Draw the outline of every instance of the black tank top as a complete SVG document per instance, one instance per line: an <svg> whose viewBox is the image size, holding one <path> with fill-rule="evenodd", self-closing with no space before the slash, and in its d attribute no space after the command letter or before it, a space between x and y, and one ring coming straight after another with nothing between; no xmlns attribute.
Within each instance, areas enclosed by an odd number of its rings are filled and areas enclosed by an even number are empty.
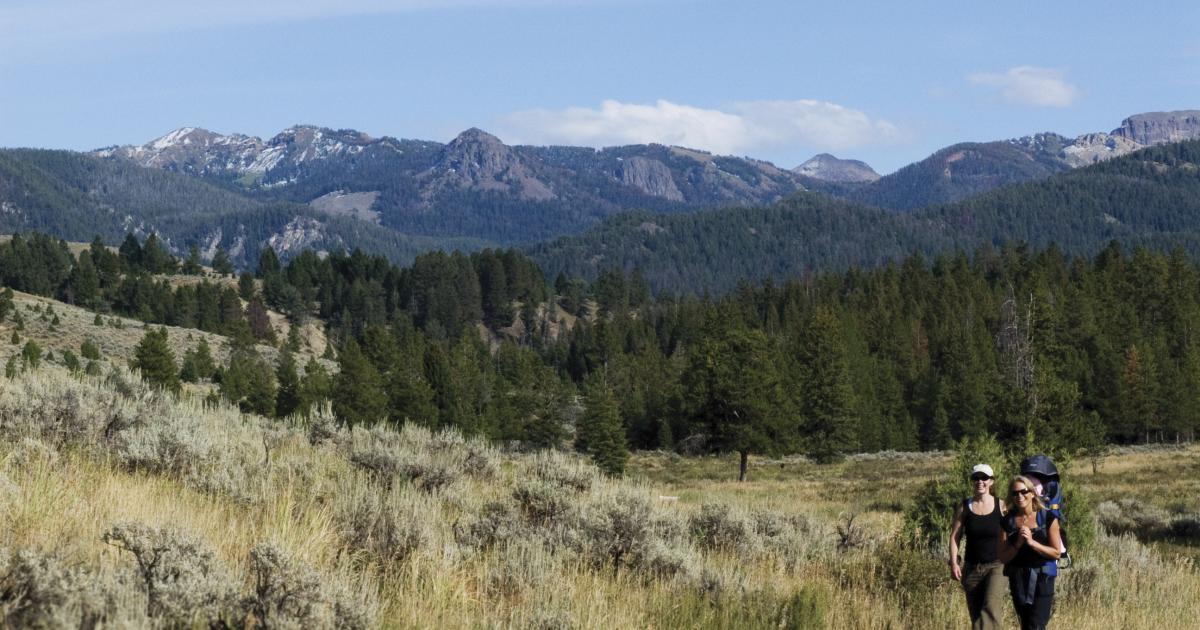
<svg viewBox="0 0 1200 630"><path fill-rule="evenodd" d="M994 499L994 507L992 512L986 515L978 515L971 511L969 501L964 503L963 510L963 522L966 539L965 562L971 564L983 564L997 561L997 545L1002 525L999 501Z"/></svg>

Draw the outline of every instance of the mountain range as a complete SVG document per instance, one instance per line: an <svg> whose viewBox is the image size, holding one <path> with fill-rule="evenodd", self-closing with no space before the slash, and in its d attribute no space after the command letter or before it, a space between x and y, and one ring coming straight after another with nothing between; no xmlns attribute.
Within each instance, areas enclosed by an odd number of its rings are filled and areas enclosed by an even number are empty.
<svg viewBox="0 0 1200 630"><path fill-rule="evenodd" d="M909 212L896 212L805 191L778 203L762 207L717 209L685 214L626 213L580 235L566 236L527 250L551 278L561 274L591 278L608 269L639 270L653 288L688 293L729 291L743 281L796 277L813 272L883 264L900 260L915 251L933 255L950 250L1026 243L1039 249L1054 244L1068 254L1092 255L1112 240L1164 250L1180 247L1194 258L1200 258L1200 140L1152 146L1111 160L1027 182L1001 187L957 202L934 205Z"/></svg>
<svg viewBox="0 0 1200 630"><path fill-rule="evenodd" d="M221 245L241 264L252 264L262 247L272 247L284 256L305 248L320 250L360 247L404 263L423 250L533 244L605 228L605 220L631 210L667 216L714 208L777 207L804 190L847 201L842 207L914 212L965 200L1001 187L1041 180L1165 142L1200 137L1200 111L1185 111L1132 115L1113 131L1068 138L1051 132L998 142L956 144L881 178L865 163L822 154L789 171L764 161L654 144L605 148L510 146L480 129L469 129L447 143L370 136L358 131L296 125L268 139L184 127L140 146L114 146L87 153L23 149L0 150L0 232L38 229L71 239L88 240L95 233L114 243L128 231L141 235L155 231L177 255L196 245L207 258Z"/></svg>

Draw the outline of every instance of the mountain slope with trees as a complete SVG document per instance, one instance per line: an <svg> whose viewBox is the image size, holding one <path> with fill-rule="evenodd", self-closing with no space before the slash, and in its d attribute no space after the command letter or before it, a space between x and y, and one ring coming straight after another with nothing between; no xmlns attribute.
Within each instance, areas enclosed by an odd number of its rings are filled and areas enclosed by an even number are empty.
<svg viewBox="0 0 1200 630"><path fill-rule="evenodd" d="M1071 254L1092 254L1112 239L1164 249L1179 246L1192 256L1200 256L1200 142L1194 141L1153 147L1113 160L1040 180L1001 188L955 203L899 214L805 192L768 207L715 210L686 215L638 214L619 216L582 235L562 238L527 250L548 273L593 278L606 269L639 270L653 288L692 293L728 291L744 280L780 279L818 269L841 269L898 260L914 250L929 254L958 246L970 251L981 244L1023 241L1040 248L1055 243Z"/></svg>
<svg viewBox="0 0 1200 630"><path fill-rule="evenodd" d="M195 245L205 261L211 261L219 247L226 251L236 266L253 266L263 248L269 246L285 256L307 248L328 250L360 248L401 261L410 260L422 251L440 248L479 249L483 243L471 239L412 237L367 222L324 214L305 205L282 201L261 201L184 174L139 166L124 160L103 159L73 152L23 149L0 149L0 233L36 230L53 233L55 237L86 242L98 234L106 243L116 244L129 232L145 237L154 232L168 249L181 257Z"/></svg>

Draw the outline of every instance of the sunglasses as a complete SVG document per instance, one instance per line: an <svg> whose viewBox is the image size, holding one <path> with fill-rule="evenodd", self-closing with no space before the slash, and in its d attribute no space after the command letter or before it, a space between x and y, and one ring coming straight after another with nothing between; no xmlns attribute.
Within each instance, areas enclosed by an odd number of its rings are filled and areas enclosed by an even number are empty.
<svg viewBox="0 0 1200 630"><path fill-rule="evenodd" d="M979 475L970 477L973 482L986 481L993 479L991 477Z"/></svg>
<svg viewBox="0 0 1200 630"><path fill-rule="evenodd" d="M1020 490L1015 490L1011 491L1010 496L1027 495L1032 493L1033 491L1027 489Z"/></svg>

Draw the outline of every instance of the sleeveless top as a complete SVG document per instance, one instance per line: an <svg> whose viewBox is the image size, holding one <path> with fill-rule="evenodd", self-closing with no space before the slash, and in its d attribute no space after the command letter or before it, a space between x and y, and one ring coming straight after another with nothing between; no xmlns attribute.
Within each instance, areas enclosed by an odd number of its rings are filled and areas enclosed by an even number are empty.
<svg viewBox="0 0 1200 630"><path fill-rule="evenodd" d="M1053 559L1047 558L1038 553L1028 545L1021 545L1009 566L1015 568L1039 569L1041 573L1048 575L1057 575L1057 562ZM1043 545L1049 546L1049 532L1050 526L1057 518L1053 511L1044 509L1038 511L1036 517L1037 527L1032 530L1032 536L1035 541ZM1020 527L1016 525L1016 512L1009 514L1004 520L1004 526L1007 537L1012 540L1019 535Z"/></svg>
<svg viewBox="0 0 1200 630"><path fill-rule="evenodd" d="M1001 528L1001 517L999 500L994 500L994 507L991 513L984 515L975 514L970 508L972 500L968 499L964 503L962 515L963 527L966 537L965 563L972 564L984 564L998 561L997 545Z"/></svg>

